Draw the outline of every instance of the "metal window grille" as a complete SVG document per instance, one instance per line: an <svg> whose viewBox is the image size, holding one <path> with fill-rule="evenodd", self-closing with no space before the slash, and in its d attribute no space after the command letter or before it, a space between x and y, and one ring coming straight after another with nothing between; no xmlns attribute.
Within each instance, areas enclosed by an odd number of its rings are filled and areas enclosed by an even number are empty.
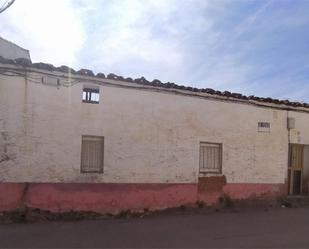
<svg viewBox="0 0 309 249"><path fill-rule="evenodd" d="M302 194L303 188L302 190L303 180L303 171L304 149L304 145L296 144L290 144L289 147L289 157L288 178L288 184L289 194L297 195Z"/></svg>
<svg viewBox="0 0 309 249"><path fill-rule="evenodd" d="M258 127L263 128L270 128L270 123L268 122L258 122Z"/></svg>
<svg viewBox="0 0 309 249"><path fill-rule="evenodd" d="M270 132L270 123L268 122L258 122L258 132Z"/></svg>
<svg viewBox="0 0 309 249"><path fill-rule="evenodd" d="M83 135L82 138L81 162L81 172L84 173L103 173L104 151L104 137L94 136L89 136Z"/></svg>
<svg viewBox="0 0 309 249"><path fill-rule="evenodd" d="M221 144L200 142L200 160L199 166L200 168L200 172L220 173L222 168L222 146Z"/></svg>

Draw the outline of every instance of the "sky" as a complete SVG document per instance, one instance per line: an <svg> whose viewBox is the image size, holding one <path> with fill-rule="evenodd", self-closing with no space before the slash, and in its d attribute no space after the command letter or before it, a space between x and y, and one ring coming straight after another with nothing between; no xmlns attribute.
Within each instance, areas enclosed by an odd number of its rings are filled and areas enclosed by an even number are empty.
<svg viewBox="0 0 309 249"><path fill-rule="evenodd" d="M98 72L111 73L134 78L143 76L149 80L158 79L164 82L174 82L178 84L224 91L238 92L242 94L309 102L309 0L26 0L16 0L12 6L0 15L0 36L30 50L32 61L50 63L56 66L67 65L76 69L85 68Z"/></svg>

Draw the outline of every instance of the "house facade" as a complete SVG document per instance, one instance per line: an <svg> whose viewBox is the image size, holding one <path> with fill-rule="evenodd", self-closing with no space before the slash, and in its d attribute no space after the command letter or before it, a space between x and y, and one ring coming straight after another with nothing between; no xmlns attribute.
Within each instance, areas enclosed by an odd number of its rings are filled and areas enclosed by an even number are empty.
<svg viewBox="0 0 309 249"><path fill-rule="evenodd" d="M1 56L8 59L13 59L24 58L28 60L31 60L29 50L23 48L17 45L12 42L0 37L0 56Z"/></svg>
<svg viewBox="0 0 309 249"><path fill-rule="evenodd" d="M162 83L157 80L149 82L143 78L133 80L114 75L93 74L90 70L75 71L67 67L56 68L48 64L34 63L24 60L8 60L1 58L0 67L0 211L16 208L22 204L32 208L38 208L59 212L73 210L106 213L115 213L125 210L141 211L193 204L199 200L211 205L223 196L228 196L233 199L275 198L292 194L299 195L308 193L309 159L309 105L305 104L216 91L179 86L172 83Z"/></svg>

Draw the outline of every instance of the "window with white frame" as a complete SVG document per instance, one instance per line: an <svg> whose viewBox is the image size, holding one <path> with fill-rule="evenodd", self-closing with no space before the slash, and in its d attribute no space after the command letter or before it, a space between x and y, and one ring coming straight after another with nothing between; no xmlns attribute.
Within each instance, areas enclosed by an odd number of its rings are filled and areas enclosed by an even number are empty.
<svg viewBox="0 0 309 249"><path fill-rule="evenodd" d="M83 89L83 93L82 98L83 102L88 103L92 103L97 104L99 103L100 95L99 88L84 87Z"/></svg>
<svg viewBox="0 0 309 249"><path fill-rule="evenodd" d="M81 159L81 172L84 173L103 173L104 151L104 137L99 136L95 136L83 135L82 138Z"/></svg>
<svg viewBox="0 0 309 249"><path fill-rule="evenodd" d="M199 169L201 173L221 173L222 165L222 145L217 143L200 142L200 152Z"/></svg>

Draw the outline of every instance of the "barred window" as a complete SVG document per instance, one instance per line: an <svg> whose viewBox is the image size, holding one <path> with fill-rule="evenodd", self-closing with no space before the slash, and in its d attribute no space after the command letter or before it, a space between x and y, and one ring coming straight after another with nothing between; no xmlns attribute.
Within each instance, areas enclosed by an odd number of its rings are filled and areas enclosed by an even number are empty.
<svg viewBox="0 0 309 249"><path fill-rule="evenodd" d="M268 122L258 122L258 132L270 132L270 123Z"/></svg>
<svg viewBox="0 0 309 249"><path fill-rule="evenodd" d="M213 143L201 142L200 145L200 158L199 162L200 172L203 173L220 173L222 168L222 146L221 144Z"/></svg>
<svg viewBox="0 0 309 249"><path fill-rule="evenodd" d="M82 138L81 162L81 172L84 173L103 173L104 151L104 137L83 135Z"/></svg>

